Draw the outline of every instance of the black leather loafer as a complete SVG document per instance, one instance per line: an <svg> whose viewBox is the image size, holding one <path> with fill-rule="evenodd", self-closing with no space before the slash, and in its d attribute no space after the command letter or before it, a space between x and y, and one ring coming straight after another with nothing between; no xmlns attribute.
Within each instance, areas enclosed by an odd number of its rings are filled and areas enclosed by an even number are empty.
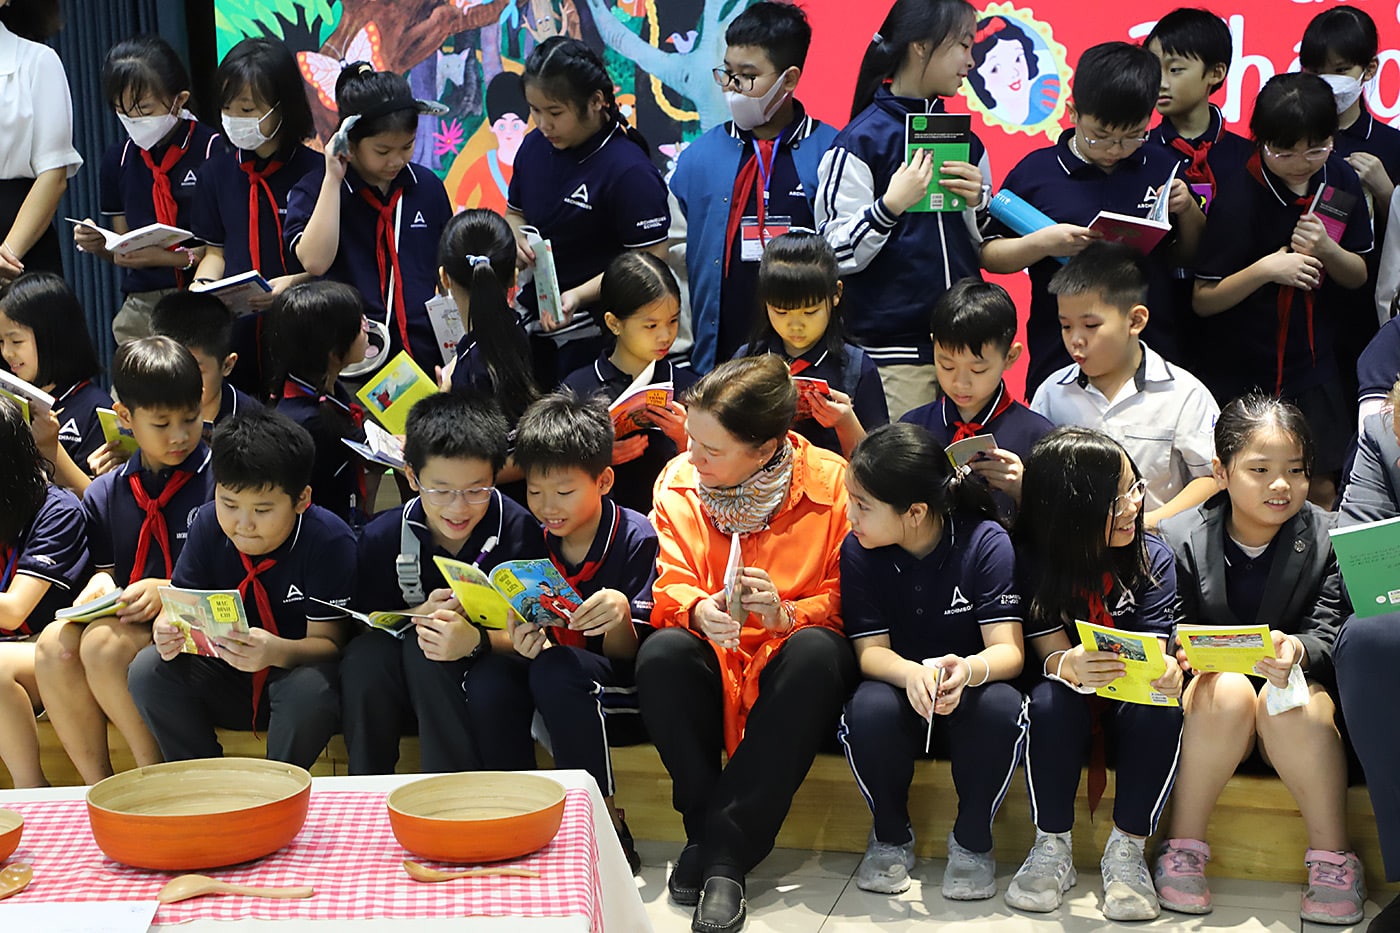
<svg viewBox="0 0 1400 933"><path fill-rule="evenodd" d="M746 919L746 907L745 888L741 882L721 876L715 876L706 880L693 916L692 929L695 933L736 933L744 927Z"/></svg>
<svg viewBox="0 0 1400 933"><path fill-rule="evenodd" d="M667 882L670 897L676 905L694 907L699 903L702 880L702 867L700 863L700 844L690 844L685 847L677 859Z"/></svg>

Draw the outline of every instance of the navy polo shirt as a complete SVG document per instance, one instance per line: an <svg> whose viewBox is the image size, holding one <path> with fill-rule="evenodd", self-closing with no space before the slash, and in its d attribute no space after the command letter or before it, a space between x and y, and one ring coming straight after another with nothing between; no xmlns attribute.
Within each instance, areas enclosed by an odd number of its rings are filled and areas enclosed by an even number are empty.
<svg viewBox="0 0 1400 933"><path fill-rule="evenodd" d="M1259 610L1266 592L1268 578L1276 551L1277 537L1270 541L1264 552L1255 558L1250 558L1226 532L1224 542L1226 597L1231 612L1245 624L1257 624Z"/></svg>
<svg viewBox="0 0 1400 933"><path fill-rule="evenodd" d="M1386 397L1400 375L1400 318L1395 318L1383 324L1357 360L1356 370L1359 386L1358 400Z"/></svg>
<svg viewBox="0 0 1400 933"><path fill-rule="evenodd" d="M55 613L71 604L79 588L90 575L90 557L87 530L81 502L72 492L61 487L50 485L38 510L22 533L16 546L18 554L11 553L14 569L0 565L0 592L8 591L14 575L28 575L50 583L49 588L16 634L35 634L54 619Z"/></svg>
<svg viewBox="0 0 1400 933"><path fill-rule="evenodd" d="M1222 185L1232 184L1235 175L1243 171L1246 163L1255 150L1253 144L1247 139L1226 129L1223 115L1215 105L1210 105L1210 122L1206 132L1197 138L1186 140L1193 148L1198 149L1208 142L1210 146L1206 156L1206 161L1215 179L1215 186L1209 191L1211 203ZM1151 130L1149 144L1162 147L1171 155L1178 159L1183 167L1177 176L1186 181L1185 170L1192 159L1172 146L1172 140L1182 138L1169 118L1164 117L1158 125ZM1202 209L1209 212L1209 205ZM1203 193L1196 191L1198 198Z"/></svg>
<svg viewBox="0 0 1400 933"><path fill-rule="evenodd" d="M644 514L650 512L654 482L668 462L679 453L675 443L658 428L652 427L645 430L648 440L646 449L639 458L613 467L615 479L611 495L618 504ZM609 359L609 351L604 351L592 365L575 370L564 379L562 385L574 391L577 396L584 399L600 397L610 404L631 384L634 378L617 368ZM698 379L690 369L675 366L670 359L658 361L654 370L653 383L673 382L675 398L680 399Z"/></svg>
<svg viewBox="0 0 1400 933"><path fill-rule="evenodd" d="M1306 208L1297 204L1298 197L1264 165L1261 169L1263 182L1245 174L1238 184L1221 191L1206 224L1198 250L1197 279L1218 282L1290 243L1294 227ZM1233 308L1204 320L1207 343L1228 349L1228 356L1199 375L1217 399L1232 399L1257 386L1272 393L1276 385L1279 286L1270 283L1260 287ZM1313 344L1310 348L1304 296L1295 290L1290 312L1283 370L1283 390L1288 396L1340 378L1333 352L1340 316L1349 314L1374 314L1358 291L1341 288L1328 276L1314 294ZM1372 249L1372 232L1358 176L1335 151L1309 181L1309 199L1320 183L1334 187L1356 198L1339 244L1352 253L1365 254Z"/></svg>
<svg viewBox="0 0 1400 933"><path fill-rule="evenodd" d="M889 423L887 402L876 364L871 355L848 343L843 343L843 354L831 353L821 341L796 359L788 359L781 340L775 338L765 343L762 347L752 350L746 345L741 347L735 357L773 353L780 355L791 367L800 362L807 364L798 368L794 375L825 380L829 386L850 396L856 417L867 432ZM844 456L837 432L820 424L811 415L798 417L791 428L816 445ZM854 353L860 353L859 367L850 365Z"/></svg>
<svg viewBox="0 0 1400 933"><path fill-rule="evenodd" d="M99 182L100 210L105 218L123 215L129 229L134 230L157 222L153 193L154 176L142 157L140 149L128 139L108 148L101 161ZM227 144L216 130L194 121L185 121L179 140L187 151L168 173L177 210L177 226L192 231L195 199L203 166L215 154L226 150ZM122 289L126 294L179 287L175 269L170 268L123 269ZM157 146L148 153L156 165L160 164L171 144Z"/></svg>
<svg viewBox="0 0 1400 933"><path fill-rule="evenodd" d="M562 540L545 530L544 540L555 565L584 600L601 590L610 589L620 592L629 599L631 618L636 622L649 623L652 606L652 586L659 547L656 531L643 514L619 506L609 496L602 499L602 512L594 539L581 565L569 565L560 552ZM603 635L586 638L587 649L602 654ZM582 576L590 571L588 578Z"/></svg>
<svg viewBox="0 0 1400 933"><path fill-rule="evenodd" d="M210 449L202 442L179 466L155 471L142 468L140 454L131 457L119 468L97 477L84 493L83 502L89 530L90 548L94 569L109 570L119 587L141 579L166 577L164 553L155 539L150 542L145 567L133 568L138 540L147 513L137 505L130 485L132 477L138 477L148 495L156 500L176 471L195 474L162 509L172 561L177 560L188 536L188 531L200 507L212 499L214 488Z"/></svg>
<svg viewBox="0 0 1400 933"><path fill-rule="evenodd" d="M560 289L566 291L600 275L615 256L627 249L638 249L667 241L670 224L667 186L646 153L627 136L620 125L605 127L581 145L559 151L535 129L526 135L517 153L508 195L508 207L524 216L526 224L536 227L543 238L550 240ZM570 325L549 333L556 340L570 335L587 336L598 326L589 308L581 308ZM520 291L519 300L533 320L539 312L534 288Z"/></svg>
<svg viewBox="0 0 1400 933"><path fill-rule="evenodd" d="M112 395L90 380L83 380L65 391L53 393L55 400L53 411L59 423L59 441L79 469L88 472L88 456L107 443L96 411L100 408L111 408L113 403Z"/></svg>
<svg viewBox="0 0 1400 933"><path fill-rule="evenodd" d="M1158 536L1148 533L1145 538L1150 576L1134 591L1123 587L1118 581L1104 602L1115 628L1167 637L1172 633L1174 625L1173 607L1177 588L1174 556L1169 546ZM1039 621L1028 619L1026 641L1051 634L1063 628L1067 631L1071 644L1077 644L1081 641L1073 623L1063 627L1059 621ZM1029 600L1035 593L1033 560L1021 550L1018 554L1018 568L1023 580L1022 590ZM1087 621L1087 605L1081 610L1086 614L1080 617Z"/></svg>
<svg viewBox="0 0 1400 933"><path fill-rule="evenodd" d="M225 278L257 269L268 279L302 271L293 251L286 247L281 232L291 190L303 177L324 165L323 156L298 143L289 153L281 153L271 159L259 159L251 151L227 149L214 153L200 171L200 183L194 202L191 229L198 238L223 250ZM258 185L259 211L259 256L255 262L251 255L249 236L249 192L253 182L240 165L249 162L256 171L263 172L272 162L282 162L281 167L265 177L276 205L268 202L267 193Z"/></svg>
<svg viewBox="0 0 1400 933"><path fill-rule="evenodd" d="M1075 156L1069 145L1074 129L1063 130L1056 145L1030 152L1008 173L1003 186L1057 222L1087 226L1101 210L1144 217L1154 204L1157 190L1165 183L1178 157L1159 147L1147 145L1120 161L1111 174ZM1031 304L1026 330L1030 359L1025 383L1028 398L1050 374L1072 362L1063 344L1058 321L1058 301L1048 290L1050 279L1063 266L1051 256L1030 266ZM1190 309L1175 309L1172 304L1171 275L1174 262L1170 250L1175 236L1168 236L1147 256L1149 323L1142 336L1169 361L1180 359L1176 318ZM991 220L985 232L985 239L1017 235L998 220Z"/></svg>
<svg viewBox="0 0 1400 933"><path fill-rule="evenodd" d="M524 507L494 490L486 511L457 554L438 546L433 538L418 496L403 505L379 514L365 527L358 549L355 605L364 612L391 611L409 608L398 585L396 562L401 546L401 529L406 517L407 525L420 543L419 578L425 595L448 586L432 557L438 556L471 562L475 560L488 538L496 536L498 544L480 560L480 568L488 572L500 563L510 560L545 557L546 553L539 524Z"/></svg>
<svg viewBox="0 0 1400 933"><path fill-rule="evenodd" d="M469 332L458 343L456 363L453 368L451 383L452 389L469 389L492 394L497 390L483 351L473 331ZM531 362L526 358L521 361L521 365L528 368ZM504 407L508 409L514 408L501 400ZM517 401L519 408L525 407Z"/></svg>
<svg viewBox="0 0 1400 933"><path fill-rule="evenodd" d="M1365 152L1376 156L1381 162L1392 183L1400 183L1400 130L1375 119L1363 102L1358 117L1350 126L1338 130L1333 137L1334 151L1344 157L1357 152Z"/></svg>
<svg viewBox="0 0 1400 933"><path fill-rule="evenodd" d="M443 228L452 215L452 206L442 182L425 166L410 162L391 183L391 192L402 189L396 245L401 269L404 309L395 309L394 320L389 323L391 356L404 349L399 323L406 325L411 356L429 372L442 359L424 303L436 294L438 282L437 248ZM359 193L368 186L376 198L380 191L368 185L353 167L348 167L341 189L341 219L338 252L324 277L351 285L362 294L371 317L383 321L386 313L385 297L391 266L386 255L384 283L380 283L377 230L379 211ZM289 254L294 254L297 241L304 232L316 204L324 175L324 159L318 167L307 172L289 193L283 232Z"/></svg>
<svg viewBox="0 0 1400 933"><path fill-rule="evenodd" d="M255 566L268 558L277 563L257 576L268 594L279 637L294 639L305 637L307 621L327 621L344 618L344 614L314 599L340 606L348 606L353 590L352 569L355 565L355 537L349 527L331 513L313 504L298 516L289 537L273 551L249 558ZM218 524L217 508L203 508L189 529L189 535L172 577L173 586L186 589L233 590L248 576L237 549ZM250 585L244 603L250 626L265 627Z"/></svg>
<svg viewBox="0 0 1400 933"><path fill-rule="evenodd" d="M850 533L841 546L841 601L845 632L850 639L887 634L893 652L914 661L950 653L965 657L984 649L981 625L1023 621L1020 591L1016 580L1014 548L1005 529L993 521L958 517L948 524L942 539L932 552L920 560L896 544L868 550Z"/></svg>
<svg viewBox="0 0 1400 933"><path fill-rule="evenodd" d="M328 395L293 376L286 381L297 386L297 392L287 391L276 405L277 410L307 430L315 444L315 460L312 473L312 500L356 528L363 527L370 503L362 502L364 462L342 442L344 438L365 444L365 433L352 414L354 403L346 388L338 381L332 394Z"/></svg>
<svg viewBox="0 0 1400 933"><path fill-rule="evenodd" d="M214 422L215 426L228 418L240 413L245 413L256 410L260 410L263 406L261 402L224 380L222 384L221 406Z"/></svg>

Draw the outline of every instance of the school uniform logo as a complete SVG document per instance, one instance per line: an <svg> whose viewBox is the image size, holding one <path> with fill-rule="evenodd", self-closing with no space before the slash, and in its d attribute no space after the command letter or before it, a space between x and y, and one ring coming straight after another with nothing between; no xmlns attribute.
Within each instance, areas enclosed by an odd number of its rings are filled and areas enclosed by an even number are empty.
<svg viewBox="0 0 1400 933"><path fill-rule="evenodd" d="M955 586L952 593L952 597L948 608L945 612L945 615L963 612L971 610L972 606L971 602L961 593L960 587Z"/></svg>
<svg viewBox="0 0 1400 933"><path fill-rule="evenodd" d="M1137 208L1141 210L1150 210L1155 206L1158 196L1157 189L1150 185L1147 185L1144 195Z"/></svg>
<svg viewBox="0 0 1400 933"><path fill-rule="evenodd" d="M421 210L416 212L413 220L410 225L410 229L427 229L427 223Z"/></svg>
<svg viewBox="0 0 1400 933"><path fill-rule="evenodd" d="M196 186L198 182L197 176L194 170L188 170L181 182L181 186Z"/></svg>
<svg viewBox="0 0 1400 933"><path fill-rule="evenodd" d="M289 584L286 596L283 602L291 602L295 600L300 600L304 598L301 590L294 584Z"/></svg>
<svg viewBox="0 0 1400 933"><path fill-rule="evenodd" d="M185 524L187 529L188 528L193 525L201 507L197 506L191 508L187 516Z"/></svg>
<svg viewBox="0 0 1400 933"><path fill-rule="evenodd" d="M56 561L51 556L44 554L38 554L28 558L34 563L46 567L51 567L56 565Z"/></svg>
<svg viewBox="0 0 1400 933"><path fill-rule="evenodd" d="M1124 589L1120 594L1111 614L1117 616L1137 609L1137 604L1136 599L1131 590Z"/></svg>
<svg viewBox="0 0 1400 933"><path fill-rule="evenodd" d="M564 199L565 203L586 210L592 210L592 206L590 202L588 189L586 183L581 183L571 194Z"/></svg>
<svg viewBox="0 0 1400 933"><path fill-rule="evenodd" d="M68 441L77 442L81 440L81 432L74 418L70 418L61 426L59 434L61 440Z"/></svg>

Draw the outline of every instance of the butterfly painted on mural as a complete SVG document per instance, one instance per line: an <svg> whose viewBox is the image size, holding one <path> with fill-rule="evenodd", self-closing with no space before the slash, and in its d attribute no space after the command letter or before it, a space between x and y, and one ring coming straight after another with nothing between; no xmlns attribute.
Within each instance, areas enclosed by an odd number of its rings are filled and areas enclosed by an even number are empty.
<svg viewBox="0 0 1400 933"><path fill-rule="evenodd" d="M316 91L321 102L328 110L337 111L335 87L340 74L344 67L352 62L369 61L377 71L385 70L385 65L381 53L381 37L377 23L369 22L354 36L344 50L342 58L335 58L315 51L300 51L295 54L303 77Z"/></svg>

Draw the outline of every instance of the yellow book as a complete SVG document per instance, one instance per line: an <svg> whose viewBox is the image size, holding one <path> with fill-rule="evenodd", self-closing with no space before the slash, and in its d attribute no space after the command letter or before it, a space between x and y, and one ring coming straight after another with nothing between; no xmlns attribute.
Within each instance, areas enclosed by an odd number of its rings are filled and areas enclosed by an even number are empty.
<svg viewBox="0 0 1400 933"><path fill-rule="evenodd" d="M505 630L511 610L510 602L492 586L490 579L486 573L473 564L436 555L433 559L463 609L464 616L470 621L485 628Z"/></svg>
<svg viewBox="0 0 1400 933"><path fill-rule="evenodd" d="M405 434L407 414L415 402L439 391L438 386L412 359L404 350L379 369L358 393L357 397L371 414L393 435Z"/></svg>
<svg viewBox="0 0 1400 933"><path fill-rule="evenodd" d="M1108 685L1097 689L1097 695L1110 699L1146 705L1175 707L1180 705L1177 699L1165 696L1150 684L1166 671L1166 662L1160 639L1153 634L1136 632L1095 625L1078 619L1076 625L1086 651L1105 651L1117 653L1126 666L1126 673Z"/></svg>
<svg viewBox="0 0 1400 933"><path fill-rule="evenodd" d="M1260 677L1253 669L1258 661L1275 658L1270 631L1267 625L1242 626L1180 625L1178 629L1178 639L1192 669L1200 673L1224 673L1231 672Z"/></svg>
<svg viewBox="0 0 1400 933"><path fill-rule="evenodd" d="M120 450L129 458L138 454L139 448L136 440L130 431L122 427L118 416L114 410L99 408L96 412L106 443L116 442Z"/></svg>

